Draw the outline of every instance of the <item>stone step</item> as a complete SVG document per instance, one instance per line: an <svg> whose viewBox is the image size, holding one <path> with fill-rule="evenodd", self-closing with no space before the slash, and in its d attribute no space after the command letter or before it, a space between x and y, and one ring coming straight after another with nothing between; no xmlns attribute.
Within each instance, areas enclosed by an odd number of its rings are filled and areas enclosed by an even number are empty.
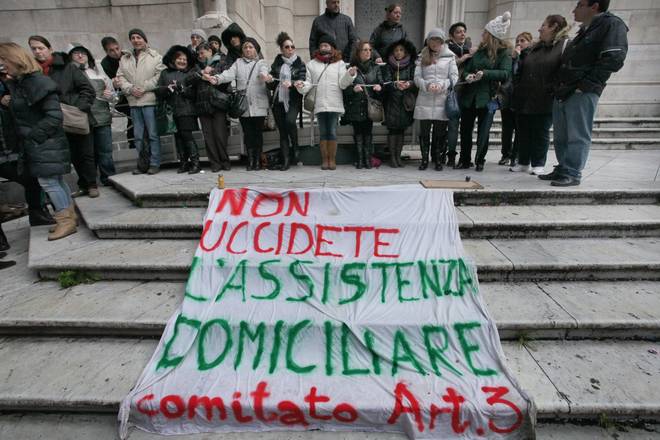
<svg viewBox="0 0 660 440"><path fill-rule="evenodd" d="M588 341L541 341L503 344L507 365L520 384L535 400L540 421L562 418L594 421L606 419L627 420L633 419L656 420L660 417L660 357L658 344L644 341L632 341L620 342ZM102 338L76 338L6 337L0 340L0 375L3 379L3 386L0 390L0 412L52 412L113 413L118 410L119 403L132 387L155 349L157 342L153 340Z"/></svg>
<svg viewBox="0 0 660 440"><path fill-rule="evenodd" d="M572 238L660 236L660 205L561 205L545 206L534 205L530 206L465 206L456 208L462 238ZM80 198L76 201L79 211L87 226L100 238L199 238L202 232L203 208L138 208L116 191L108 189L103 191L98 199Z"/></svg>
<svg viewBox="0 0 660 440"><path fill-rule="evenodd" d="M86 414L82 413L64 414L31 413L0 414L0 437L10 439L87 440L117 440L117 417L111 414ZM660 426L650 423L640 424L639 428L622 423L610 422L610 426L606 427L569 423L541 423L537 425L536 440L589 440L610 438L620 440L652 440L660 437ZM223 440L405 440L409 438L402 434L389 433L343 432L342 433L317 431L285 432L226 433L221 435ZM197 434L193 435L176 435L166 437L173 440L218 440L218 434ZM149 433L135 429L129 436L129 440L160 440L162 436Z"/></svg>
<svg viewBox="0 0 660 440"><path fill-rule="evenodd" d="M509 281L554 280L572 281L587 280L660 280L660 254L658 250L659 238L644 238L614 239L517 239L463 240L467 256L475 260L481 281ZM63 271L71 270L89 272L102 279L161 280L181 280L186 278L198 241L189 239L131 240L127 239L105 240L95 237L89 229L81 226L76 234L51 242L47 241L48 227L32 227L30 233L29 267L37 271L43 278L54 279Z"/></svg>

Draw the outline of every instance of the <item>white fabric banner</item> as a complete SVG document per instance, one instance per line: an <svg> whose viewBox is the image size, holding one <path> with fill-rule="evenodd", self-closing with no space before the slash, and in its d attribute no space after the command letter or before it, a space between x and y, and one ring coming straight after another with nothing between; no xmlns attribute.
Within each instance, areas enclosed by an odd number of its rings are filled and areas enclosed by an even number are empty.
<svg viewBox="0 0 660 440"><path fill-rule="evenodd" d="M497 330L480 296L475 265L463 251L451 191L426 189L415 185L335 189L281 190L255 188L212 190L204 228L190 271L184 302L168 323L154 355L120 408L120 437L126 438L130 425L151 432L167 434L244 431L301 430L404 432L409 438L534 439L535 406L506 368Z"/></svg>

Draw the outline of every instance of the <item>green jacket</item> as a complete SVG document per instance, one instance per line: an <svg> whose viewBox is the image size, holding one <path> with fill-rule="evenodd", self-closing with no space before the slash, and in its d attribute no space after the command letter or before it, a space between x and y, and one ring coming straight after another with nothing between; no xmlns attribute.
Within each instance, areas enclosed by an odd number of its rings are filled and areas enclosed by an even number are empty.
<svg viewBox="0 0 660 440"><path fill-rule="evenodd" d="M495 63L491 62L487 54L486 49L481 48L464 65L463 71L461 77L461 81L465 81L467 75L481 71L485 72L482 79L476 82L469 84L465 84L462 88L460 94L460 104L462 108L485 108L490 99L494 97L497 91L500 82L504 82L511 76L512 66L512 58L509 49L501 49L498 51Z"/></svg>

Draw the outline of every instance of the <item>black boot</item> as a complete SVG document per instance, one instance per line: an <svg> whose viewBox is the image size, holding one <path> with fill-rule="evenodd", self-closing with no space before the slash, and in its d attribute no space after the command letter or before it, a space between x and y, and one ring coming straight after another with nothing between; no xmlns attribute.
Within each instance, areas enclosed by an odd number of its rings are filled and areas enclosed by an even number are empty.
<svg viewBox="0 0 660 440"><path fill-rule="evenodd" d="M249 147L247 150L247 162L246 169L247 171L251 171L255 169L254 166L254 152Z"/></svg>
<svg viewBox="0 0 660 440"><path fill-rule="evenodd" d="M290 167L290 161L289 140L287 139L280 139L280 151L282 162L280 169L282 171L287 171Z"/></svg>
<svg viewBox="0 0 660 440"><path fill-rule="evenodd" d="M256 170L262 170L261 159L262 148L258 148L254 153L253 160L254 158L253 169Z"/></svg>
<svg viewBox="0 0 660 440"><path fill-rule="evenodd" d="M435 151L435 167L434 167L436 171L440 171L443 169L443 165L445 160L446 152L446 147L443 143L443 138L439 135L441 134L434 131L433 135L432 146L432 150Z"/></svg>
<svg viewBox="0 0 660 440"><path fill-rule="evenodd" d="M371 159L373 155L373 138L372 134L364 135L364 165L366 169L372 169Z"/></svg>
<svg viewBox="0 0 660 440"><path fill-rule="evenodd" d="M185 172L189 171L190 167L190 163L186 160L186 161L181 160L178 167L177 172L179 174L185 173Z"/></svg>
<svg viewBox="0 0 660 440"><path fill-rule="evenodd" d="M355 165L356 169L361 169L363 168L363 164L364 146L361 141L361 140L358 136L354 136L354 142L356 149L357 155L357 159Z"/></svg>
<svg viewBox="0 0 660 440"><path fill-rule="evenodd" d="M179 174L187 172L190 168L189 159L189 154L187 154L187 147L184 140L176 136L175 137L175 143L177 155L179 159L179 166L176 172Z"/></svg>
<svg viewBox="0 0 660 440"><path fill-rule="evenodd" d="M289 151L290 159L292 165L296 166L300 163L299 155L299 151L297 129L291 133L291 147Z"/></svg>
<svg viewBox="0 0 660 440"><path fill-rule="evenodd" d="M449 152L447 158L447 167L450 168L454 168L456 164L455 159L456 153L454 152Z"/></svg>
<svg viewBox="0 0 660 440"><path fill-rule="evenodd" d="M0 270L8 268L13 266L16 265L16 262L12 260L7 260L9 261L0 261Z"/></svg>
<svg viewBox="0 0 660 440"><path fill-rule="evenodd" d="M29 222L30 226L52 225L56 223L55 219L51 215L45 207L38 209L29 209Z"/></svg>
<svg viewBox="0 0 660 440"><path fill-rule="evenodd" d="M396 155L397 155L397 146L396 146L398 135L396 134L387 134L387 147L389 151L390 157L390 167L395 168L399 167Z"/></svg>
<svg viewBox="0 0 660 440"><path fill-rule="evenodd" d="M399 134L398 134L395 140L395 151L396 149L395 157L397 162L397 166L402 167L406 166L403 163L401 156L404 142L405 138L403 133Z"/></svg>
<svg viewBox="0 0 660 440"><path fill-rule="evenodd" d="M420 170L426 170L428 166L429 154L429 140L423 137L420 137L420 148L422 157L421 158L421 162L418 168Z"/></svg>
<svg viewBox="0 0 660 440"><path fill-rule="evenodd" d="M10 246L7 238L2 229L1 224L0 226L0 251L4 251L10 249Z"/></svg>
<svg viewBox="0 0 660 440"><path fill-rule="evenodd" d="M187 143L187 149L189 153L190 157L190 166L187 174L195 174L201 172L201 167L200 163L198 150L197 145L194 140Z"/></svg>

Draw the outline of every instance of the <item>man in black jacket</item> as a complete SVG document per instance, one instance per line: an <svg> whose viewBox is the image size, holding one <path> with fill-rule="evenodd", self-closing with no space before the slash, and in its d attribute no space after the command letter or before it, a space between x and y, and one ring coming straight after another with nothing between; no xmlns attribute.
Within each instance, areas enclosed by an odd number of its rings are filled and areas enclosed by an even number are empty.
<svg viewBox="0 0 660 440"><path fill-rule="evenodd" d="M589 152L594 118L599 98L611 74L621 69L624 63L628 50L627 35L628 28L620 18L608 12L610 0L579 0L573 12L576 21L582 23L577 35L566 47L562 55L561 64L554 87L555 100L553 108L554 142L557 159L559 164L552 173L538 177L544 180L552 180L551 186L574 186L580 184L581 173L586 164Z"/></svg>
<svg viewBox="0 0 660 440"><path fill-rule="evenodd" d="M27 41L35 58L42 68L45 75L50 77L58 86L58 93L61 103L71 105L88 114L91 113L91 108L96 96L94 88L82 70L69 62L68 55L60 52L54 52L48 40L41 36L31 36ZM97 173L94 155L94 148L92 134L79 134L66 132L66 134L71 152L71 160L78 176L78 190L72 194L72 197L87 195L91 197L98 197Z"/></svg>
<svg viewBox="0 0 660 440"><path fill-rule="evenodd" d="M326 0L326 9L324 13L314 19L309 38L309 48L311 57L314 57L314 52L318 49L320 37L325 34L333 37L339 50L342 51L342 57L345 62L349 62L354 43L358 40L353 22L350 17L344 14L340 13L340 0Z"/></svg>

